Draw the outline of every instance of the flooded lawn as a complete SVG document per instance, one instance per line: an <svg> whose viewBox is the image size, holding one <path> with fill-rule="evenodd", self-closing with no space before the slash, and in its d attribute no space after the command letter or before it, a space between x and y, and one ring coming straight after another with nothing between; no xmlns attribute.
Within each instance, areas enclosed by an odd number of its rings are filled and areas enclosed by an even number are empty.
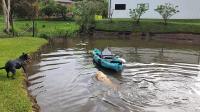
<svg viewBox="0 0 200 112"><path fill-rule="evenodd" d="M29 68L29 75L28 79L31 84L28 89L30 90L32 95L35 96L42 112L200 112L200 46L193 46L169 44L157 42L153 42L128 39L82 39L58 39L56 40L51 40L48 45L44 46L40 51L34 55L32 64ZM93 60L90 51L94 48L103 48L107 46L111 47L111 48L114 53L124 58L127 62L122 73L117 73L97 67L93 64ZM103 71L110 79L115 87L112 86L99 81L95 77L95 73L99 70Z"/></svg>

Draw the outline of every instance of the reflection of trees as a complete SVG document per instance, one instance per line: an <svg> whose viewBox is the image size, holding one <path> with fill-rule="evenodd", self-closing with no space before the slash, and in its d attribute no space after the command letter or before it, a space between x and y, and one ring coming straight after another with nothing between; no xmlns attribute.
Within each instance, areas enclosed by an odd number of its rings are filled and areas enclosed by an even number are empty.
<svg viewBox="0 0 200 112"><path fill-rule="evenodd" d="M164 48L162 48L158 51L158 55L154 57L153 61L157 62L161 62L166 61L167 57L165 56L164 55Z"/></svg>
<svg viewBox="0 0 200 112"><path fill-rule="evenodd" d="M198 64L200 64L200 53L199 51L198 60Z"/></svg>
<svg viewBox="0 0 200 112"><path fill-rule="evenodd" d="M129 53L124 54L125 58L126 56L127 61L134 62L140 62L141 61L141 57L138 52L138 47L134 47L136 48L131 48L129 52Z"/></svg>
<svg viewBox="0 0 200 112"><path fill-rule="evenodd" d="M138 53L138 49L139 48L135 47L135 51L134 56L135 60L133 61L140 62L141 58L139 54Z"/></svg>
<svg viewBox="0 0 200 112"><path fill-rule="evenodd" d="M89 41L88 48L88 49L93 50L91 49L95 48L95 39L93 38L89 38L88 43Z"/></svg>
<svg viewBox="0 0 200 112"><path fill-rule="evenodd" d="M67 48L71 47L75 44L73 40L71 39L57 38L53 39L50 39L48 44L48 48L52 51L49 52L59 49L57 48Z"/></svg>

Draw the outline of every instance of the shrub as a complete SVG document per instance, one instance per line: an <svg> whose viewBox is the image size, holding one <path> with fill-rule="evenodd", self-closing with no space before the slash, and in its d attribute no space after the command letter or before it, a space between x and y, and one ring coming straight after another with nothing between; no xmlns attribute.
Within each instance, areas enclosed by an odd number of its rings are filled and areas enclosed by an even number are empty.
<svg viewBox="0 0 200 112"><path fill-rule="evenodd" d="M165 3L164 5L158 5L156 9L154 10L157 12L161 15L164 21L164 24L167 25L167 20L180 11L176 9L179 7L177 6L175 6L169 3Z"/></svg>
<svg viewBox="0 0 200 112"><path fill-rule="evenodd" d="M149 5L144 3L142 3L140 4L137 5L137 8L133 9L130 9L130 13L129 11L130 14L130 17L134 20L135 20L137 24L139 24L141 16L149 9Z"/></svg>

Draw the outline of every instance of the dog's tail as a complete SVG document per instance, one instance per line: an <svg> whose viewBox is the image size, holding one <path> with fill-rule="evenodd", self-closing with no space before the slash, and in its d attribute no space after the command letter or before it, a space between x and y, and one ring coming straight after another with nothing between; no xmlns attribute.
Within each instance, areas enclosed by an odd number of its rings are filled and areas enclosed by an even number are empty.
<svg viewBox="0 0 200 112"><path fill-rule="evenodd" d="M0 70L3 69L5 69L5 67L1 67Z"/></svg>

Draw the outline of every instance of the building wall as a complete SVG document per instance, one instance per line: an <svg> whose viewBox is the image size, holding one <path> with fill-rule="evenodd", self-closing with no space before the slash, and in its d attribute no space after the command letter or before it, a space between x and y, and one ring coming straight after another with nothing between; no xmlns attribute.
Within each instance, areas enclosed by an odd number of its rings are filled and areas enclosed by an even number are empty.
<svg viewBox="0 0 200 112"><path fill-rule="evenodd" d="M149 3L149 10L141 17L144 18L153 18L158 19L162 17L156 12L153 10L158 6L156 5L167 3L169 3L180 6L178 8L179 11L181 11L172 17L174 19L200 19L200 0L108 0L111 1L111 9L112 11L113 10L113 15L112 17L115 18L130 18L129 9L132 9L137 7L137 4L142 3ZM126 4L126 10L114 10L115 8L115 4ZM110 10L110 7L109 8Z"/></svg>

